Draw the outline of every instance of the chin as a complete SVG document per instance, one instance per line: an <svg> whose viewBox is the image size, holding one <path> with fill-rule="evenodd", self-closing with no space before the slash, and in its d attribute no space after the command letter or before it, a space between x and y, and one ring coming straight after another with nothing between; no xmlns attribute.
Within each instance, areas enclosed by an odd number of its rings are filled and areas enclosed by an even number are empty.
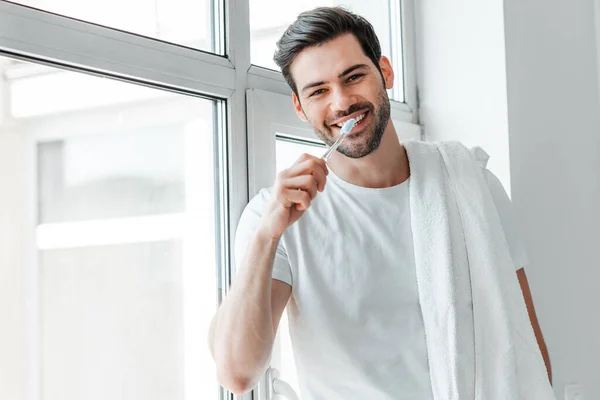
<svg viewBox="0 0 600 400"><path fill-rule="evenodd" d="M341 150L340 152L349 158L356 159L362 158L367 156L373 153L378 147L374 147L369 143L363 140L363 142L352 145Z"/></svg>
<svg viewBox="0 0 600 400"><path fill-rule="evenodd" d="M369 134L364 130L351 135L353 136L347 138L348 141L344 147L340 152L350 158L356 159L365 157L375 152L380 146L383 135L377 136L372 130Z"/></svg>

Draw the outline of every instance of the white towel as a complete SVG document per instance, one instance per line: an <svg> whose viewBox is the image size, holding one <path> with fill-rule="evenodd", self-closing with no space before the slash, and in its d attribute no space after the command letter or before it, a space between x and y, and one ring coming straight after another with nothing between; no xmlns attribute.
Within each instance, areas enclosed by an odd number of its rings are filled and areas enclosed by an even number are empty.
<svg viewBox="0 0 600 400"><path fill-rule="evenodd" d="M489 400L544 400L555 399L529 317L498 214L483 174L489 156L480 148L470 150L458 142L429 143L418 141L408 141L403 143L407 151L411 170L410 202L418 287L427 341L432 389L435 400L466 399Z"/></svg>

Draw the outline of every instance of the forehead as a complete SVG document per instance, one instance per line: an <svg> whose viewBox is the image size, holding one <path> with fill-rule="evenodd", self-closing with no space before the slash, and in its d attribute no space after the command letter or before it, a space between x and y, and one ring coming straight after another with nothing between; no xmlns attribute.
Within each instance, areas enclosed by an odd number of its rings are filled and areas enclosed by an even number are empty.
<svg viewBox="0 0 600 400"><path fill-rule="evenodd" d="M347 68L356 64L363 64L372 65L371 61L364 53L357 38L352 34L346 34L318 46L308 47L299 53L295 58L290 67L290 71L298 89L306 84L321 81L331 81L337 79L338 75Z"/></svg>

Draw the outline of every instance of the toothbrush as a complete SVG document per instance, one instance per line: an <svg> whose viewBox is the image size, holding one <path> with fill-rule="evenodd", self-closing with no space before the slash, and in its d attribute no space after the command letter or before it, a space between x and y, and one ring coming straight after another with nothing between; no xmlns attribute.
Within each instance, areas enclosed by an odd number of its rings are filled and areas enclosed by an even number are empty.
<svg viewBox="0 0 600 400"><path fill-rule="evenodd" d="M327 162L331 156L351 130L352 130L356 123L356 119L352 118L345 122L342 126L340 135L336 141L332 145L325 153L321 158Z"/></svg>

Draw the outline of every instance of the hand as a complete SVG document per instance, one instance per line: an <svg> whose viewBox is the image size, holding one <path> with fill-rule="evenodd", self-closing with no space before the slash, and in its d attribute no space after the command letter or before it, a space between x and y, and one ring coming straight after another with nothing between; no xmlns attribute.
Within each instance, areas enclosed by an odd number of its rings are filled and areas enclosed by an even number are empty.
<svg viewBox="0 0 600 400"><path fill-rule="evenodd" d="M279 173L275 181L270 200L263 215L261 227L266 234L273 238L279 239L285 230L300 218L309 207L316 194L324 190L328 169L324 160L304 153L291 167Z"/></svg>

